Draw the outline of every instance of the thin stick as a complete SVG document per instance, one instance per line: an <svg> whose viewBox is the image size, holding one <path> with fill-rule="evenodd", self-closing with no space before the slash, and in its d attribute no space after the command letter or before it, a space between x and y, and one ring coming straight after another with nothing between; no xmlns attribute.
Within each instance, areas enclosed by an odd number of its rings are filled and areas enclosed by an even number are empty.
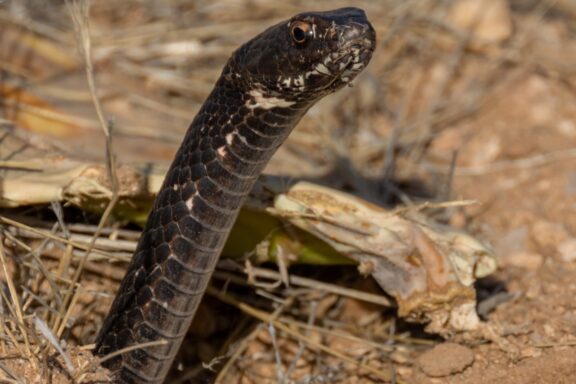
<svg viewBox="0 0 576 384"><path fill-rule="evenodd" d="M390 300L383 296L343 287L333 284L331 284L308 278L293 275L289 275L289 282L293 285L330 292L338 295L372 303L386 307L391 307L396 306ZM262 268L253 268L249 271L253 276L271 279L280 279L280 274L274 271ZM216 271L214 276L221 279L226 278L235 277L235 275L228 274L220 271ZM220 264L219 268L227 268L221 265ZM231 270L237 271L238 267Z"/></svg>
<svg viewBox="0 0 576 384"><path fill-rule="evenodd" d="M116 173L115 157L113 155L111 132L111 127L105 119L102 107L97 95L92 62L92 57L89 21L89 5L88 1L82 0L66 0L66 4L75 27L76 32L84 58L85 70L90 92L100 125L104 133L106 140L107 168L111 185L112 196L102 216L88 249L91 250L94 246L94 244L118 200L118 179ZM76 284L79 280L88 257L88 252L81 260L72 280Z"/></svg>
<svg viewBox="0 0 576 384"><path fill-rule="evenodd" d="M6 373L9 377L10 375L11 379L7 378L2 378L2 382L9 383L26 384L26 381L12 373L5 365L0 362L0 369Z"/></svg>
<svg viewBox="0 0 576 384"><path fill-rule="evenodd" d="M25 325L23 313L18 294L11 276L8 272L4 249L4 237L0 232L0 261L7 283L16 316L18 327L23 337L26 349L26 356L36 368L38 368L37 361L33 357L26 327Z"/></svg>
<svg viewBox="0 0 576 384"><path fill-rule="evenodd" d="M90 246L85 245L72 241L66 239L59 236L55 235L50 232L38 229L10 219L4 216L0 216L0 222L4 222L4 223L29 232L69 245L73 246L75 248L85 251L87 255L93 252L107 258L113 259L124 260L115 255L104 251L97 248L90 248Z"/></svg>
<svg viewBox="0 0 576 384"><path fill-rule="evenodd" d="M17 340L15 336L12 332L7 326L7 321L1 321L3 327L2 330L3 334L7 335L11 342L13 346L17 349L19 353L18 358L27 355L21 348L20 344ZM13 307L6 296L4 290L0 290L0 296L5 303L13 318L16 318ZM4 338L1 339L4 340Z"/></svg>
<svg viewBox="0 0 576 384"><path fill-rule="evenodd" d="M79 383L83 383L83 376L88 372L96 367L101 365L106 361L120 355L134 350L157 346L164 345L167 343L166 340L155 340L157 341L148 342L130 346L113 352L105 356L100 358L96 358L92 360L79 369L73 378L75 380Z"/></svg>
<svg viewBox="0 0 576 384"><path fill-rule="evenodd" d="M299 340L299 347L295 355L282 380L282 384L291 378L290 377L295 369L297 364L301 357L306 347L305 343L301 340ZM310 304L310 308L309 315L307 323L308 326L312 326L315 321L317 308L318 306L318 301L312 301ZM307 329L304 334L305 337L309 337L310 333L310 329Z"/></svg>
<svg viewBox="0 0 576 384"><path fill-rule="evenodd" d="M222 384L227 372L231 367L232 365L248 347L250 341L254 340L257 336L261 329L261 325L260 327L255 327L253 331L247 336L242 340L242 345L237 348L220 371L217 376L214 382L216 384ZM285 302L278 306L270 316L271 319L277 319L285 309L287 307L291 306L294 298L288 298Z"/></svg>
<svg viewBox="0 0 576 384"><path fill-rule="evenodd" d="M346 362L356 365L360 368L365 370L379 379L386 381L390 381L392 374L384 372L358 361L313 340L292 329L284 324L276 320L271 318L270 314L255 308L237 300L232 297L221 292L211 287L208 287L207 292L216 297L220 300L239 309L243 312L261 321L272 324L278 329L295 338L295 339L303 341L309 348L321 351L338 358Z"/></svg>
<svg viewBox="0 0 576 384"><path fill-rule="evenodd" d="M326 329L315 325L308 325L298 321L286 318L281 318L278 320L290 325L312 330L317 332L351 340L356 342L363 343L369 346L389 353L394 348L390 346L379 342L375 342L352 335L351 334L333 330ZM425 345L429 346L438 344L436 341L423 339L417 339L395 335L389 338L391 338L397 341L418 345Z"/></svg>

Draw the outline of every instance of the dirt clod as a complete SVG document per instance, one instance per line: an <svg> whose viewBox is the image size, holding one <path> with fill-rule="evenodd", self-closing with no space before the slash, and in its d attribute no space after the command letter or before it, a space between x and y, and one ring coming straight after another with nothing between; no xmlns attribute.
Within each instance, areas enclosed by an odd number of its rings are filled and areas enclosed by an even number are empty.
<svg viewBox="0 0 576 384"><path fill-rule="evenodd" d="M461 372L474 363L474 353L470 348L454 343L443 343L423 353L417 360L418 365L425 374L432 377L442 377Z"/></svg>

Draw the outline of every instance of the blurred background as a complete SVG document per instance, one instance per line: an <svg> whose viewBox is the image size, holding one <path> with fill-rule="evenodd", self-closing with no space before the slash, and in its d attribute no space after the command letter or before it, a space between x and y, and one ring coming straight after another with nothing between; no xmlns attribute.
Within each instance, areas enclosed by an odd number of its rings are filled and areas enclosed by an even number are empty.
<svg viewBox="0 0 576 384"><path fill-rule="evenodd" d="M381 206L462 199L477 200L476 204L433 212L435 219L471 233L494 247L501 269L478 286L479 298L494 297L484 318L500 327L499 343L471 342L466 348L473 362L458 368L428 366L453 359L454 350L436 351L436 363L428 362L424 353L440 340L426 338L420 345L367 337L390 346L387 350L355 341L329 340L330 348L344 349L382 369L395 371L390 381L433 383L439 375L445 383L567 383L576 380L573 358L576 341L576 183L576 0L385 0L373 1L169 0L99 0L82 9L84 2L53 0L0 0L0 206L5 212L51 201L50 196L77 173L77 164L100 165L103 177L108 157L102 123L110 129L112 146L125 193L143 193L137 170L151 169L162 176L193 116L219 76L221 68L234 49L265 28L302 11L330 9L352 5L364 9L377 32L378 46L372 62L350 88L323 100L310 111L270 163L266 173L306 179L353 193ZM276 382L270 335L255 335L228 382ZM309 353L301 360L299 382L380 382L369 375L356 372L354 365ZM347 302L338 319L362 335L361 328L390 332L390 318L378 311ZM91 343L96 325L79 328L70 340L74 345ZM299 343L281 339L281 344L295 355ZM51 179L41 175L45 168L58 168ZM408 329L405 337L424 337L419 330ZM75 217L89 222L94 218L77 213ZM92 281L89 289L98 290L99 281ZM100 117L95 109L94 99L101 105ZM77 321L91 311L76 314Z"/></svg>

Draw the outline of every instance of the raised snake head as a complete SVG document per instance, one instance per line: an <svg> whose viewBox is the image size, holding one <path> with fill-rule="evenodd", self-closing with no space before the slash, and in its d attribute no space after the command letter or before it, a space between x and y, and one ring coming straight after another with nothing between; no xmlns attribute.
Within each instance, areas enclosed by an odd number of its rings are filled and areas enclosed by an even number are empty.
<svg viewBox="0 0 576 384"><path fill-rule="evenodd" d="M363 10L355 8L343 8L331 11L302 13L269 28L239 48L232 56L224 70L224 76L264 102L259 104L264 106L267 99L270 108L277 106L287 107L299 102L313 102L351 82L367 65L376 46L375 31L367 19Z"/></svg>

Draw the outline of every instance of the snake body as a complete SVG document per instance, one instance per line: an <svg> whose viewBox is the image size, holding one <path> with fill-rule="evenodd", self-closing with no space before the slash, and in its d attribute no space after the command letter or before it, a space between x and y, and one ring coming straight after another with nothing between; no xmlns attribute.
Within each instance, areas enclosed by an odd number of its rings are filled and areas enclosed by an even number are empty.
<svg viewBox="0 0 576 384"><path fill-rule="evenodd" d="M110 369L114 383L158 383L163 381L194 316L228 235L244 199L270 158L309 108L321 98L347 85L368 64L375 46L375 32L361 9L343 8L334 11L302 13L267 29L237 49L228 61L217 83L191 124L159 191L129 267L96 341L95 355L102 356L143 343L163 340L165 344L133 349L105 361L104 365Z"/></svg>

